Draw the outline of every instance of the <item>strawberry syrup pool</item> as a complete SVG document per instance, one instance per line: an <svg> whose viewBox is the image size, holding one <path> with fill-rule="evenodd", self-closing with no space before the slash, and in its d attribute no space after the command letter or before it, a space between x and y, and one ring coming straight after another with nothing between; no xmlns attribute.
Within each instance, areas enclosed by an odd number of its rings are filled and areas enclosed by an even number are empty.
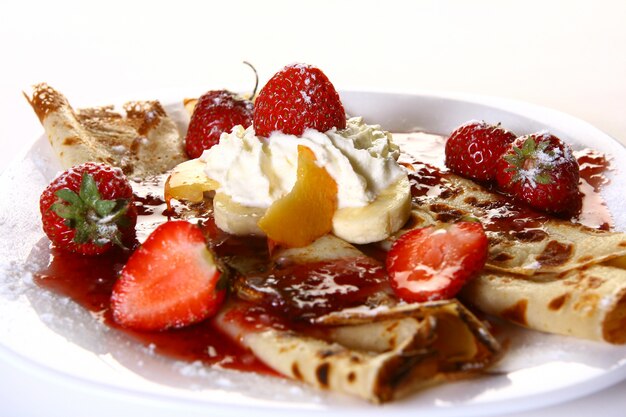
<svg viewBox="0 0 626 417"><path fill-rule="evenodd" d="M109 326L128 335L151 350L169 357L190 362L199 361L206 365L273 375L278 375L236 343L228 338L209 320L185 328L156 332L137 332L122 328L112 320L110 310L110 298L113 285L130 254L126 251L116 250L99 257L87 257L65 252L52 248L49 265L34 275L35 284L48 290L68 297ZM399 162L410 166L413 197L415 201L441 192L442 181L447 172L443 163L444 157L445 137L422 133L394 134L394 139L403 152ZM170 219L183 219L200 223L209 228L215 227L212 221L210 205L203 204L188 206L176 202L168 208L163 197L163 190L166 174L141 182L132 182L138 210L137 239L140 243L160 224ZM607 182L604 172L611 167L605 156L591 150L575 151L581 170L580 189L584 196L582 213L576 221L594 228L609 229L612 223L610 214L599 193L600 189ZM547 216L503 199L506 214L490 220L485 226L487 230L507 229L519 233L536 233ZM234 237L221 233L223 248L241 256L252 256L268 258L267 247L262 239ZM383 260L385 253L375 246L361 248L367 254Z"/></svg>

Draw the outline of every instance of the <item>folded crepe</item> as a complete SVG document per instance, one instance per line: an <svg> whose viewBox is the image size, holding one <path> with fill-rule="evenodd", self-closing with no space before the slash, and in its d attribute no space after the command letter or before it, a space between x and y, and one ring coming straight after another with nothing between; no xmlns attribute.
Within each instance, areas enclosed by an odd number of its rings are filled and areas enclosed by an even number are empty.
<svg viewBox="0 0 626 417"><path fill-rule="evenodd" d="M450 173L441 173L436 167L424 166L411 175L414 194L412 216L409 227L421 227L432 224L457 221L465 217L473 217L479 219L485 228L489 241L489 254L485 269L515 274L530 275L541 273L560 273L609 260L626 255L626 234L595 229L567 220L560 219L512 204L508 198L493 192L470 180Z"/></svg>
<svg viewBox="0 0 626 417"><path fill-rule="evenodd" d="M519 276L489 271L483 273L464 287L461 297L483 312L502 318L532 329L617 344L626 344L626 270L606 265L594 265L588 268L573 270L562 275L548 274L538 274L531 276Z"/></svg>
<svg viewBox="0 0 626 417"><path fill-rule="evenodd" d="M500 347L483 325L478 321L456 300L441 302L416 304L385 308L368 314L367 320L363 320L362 313L349 311L335 314L329 320L334 325L316 326L303 333L278 327L258 325L251 329L250 323L240 319L250 305L233 303L222 310L215 320L225 333L253 352L255 356L271 368L283 375L323 389L354 395L375 403L386 402L431 385L474 375L494 361Z"/></svg>
<svg viewBox="0 0 626 417"><path fill-rule="evenodd" d="M353 268L361 273L363 280L379 289L375 276L385 276L383 268L376 270L377 262L346 242L328 234L307 247L278 250L271 258L272 268L248 257L224 256L224 260L238 272L233 282L235 298L214 319L223 332L248 349L268 366L285 376L322 388L358 396L374 403L385 402L430 385L475 374L495 361L500 348L485 326L456 300L411 304L400 303L386 291L365 292L365 300L350 293L359 291L339 283ZM298 297L287 296L272 285L273 278L293 282L301 292ZM333 290L354 302L337 311L327 311L325 303L333 299ZM306 274L308 265L316 270L322 262L324 266L324 280L316 281L315 274ZM292 271L279 276L259 278L258 271ZM285 325L284 311L291 312ZM341 268L341 273L334 276L334 268ZM263 317L256 321L249 317ZM259 315L259 305L264 312Z"/></svg>
<svg viewBox="0 0 626 417"><path fill-rule="evenodd" d="M48 85L43 83L34 86L31 97L25 95L43 126L51 145L64 169L90 161L106 163L121 168L127 176L141 178L165 172L187 159L184 151L182 138L175 124L168 116L159 101L137 101L126 103L124 107L125 115L115 112L112 106L74 110L63 95Z"/></svg>
<svg viewBox="0 0 626 417"><path fill-rule="evenodd" d="M478 277L465 286L462 292L462 300L481 311L532 329L618 344L626 343L626 271L620 261L626 258L626 234L590 228L567 220L558 219L511 203L505 198L469 180L450 173L443 173L432 167L418 165L414 175L414 198L412 218L409 228L459 220L466 216L478 218L484 226L489 240L489 254L485 269Z"/></svg>

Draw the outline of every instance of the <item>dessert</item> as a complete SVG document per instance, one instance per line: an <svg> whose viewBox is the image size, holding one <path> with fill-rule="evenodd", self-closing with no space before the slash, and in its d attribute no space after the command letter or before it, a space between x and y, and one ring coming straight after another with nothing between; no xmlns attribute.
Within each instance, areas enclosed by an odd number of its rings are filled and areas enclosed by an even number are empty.
<svg viewBox="0 0 626 417"><path fill-rule="evenodd" d="M187 324L215 314L199 324L204 338L229 339L277 373L322 388L353 394L374 402L390 401L418 387L478 373L494 362L502 350L487 326L452 296L466 279L462 299L485 311L494 304L493 297L505 304L509 299L497 295L507 281L515 285L527 279L539 284L531 291L540 291L545 278L611 267L601 264L624 255L624 234L592 229L533 210L469 180L418 161L419 155L402 155L387 133L356 118L340 121L341 111L324 77L321 111L307 108L315 96L306 90L317 73L306 66L292 66L280 73L279 83L292 76L305 93L287 96L287 104L302 110L284 121L273 112L274 106L261 107L260 124L263 137L253 128L235 127L199 158L176 165L168 177L163 196L169 202L168 217L198 221L208 245L202 245L195 226L182 222L193 232L191 257L204 259L189 274L194 284L209 289L211 300L189 316L187 311L164 314L168 319L148 328L160 329ZM434 243L439 232L428 227L447 223L454 234L469 228L474 239L469 251L472 257L460 252L454 274L441 279L441 274L414 277L413 271L435 268L407 244L423 234L427 243ZM388 277L409 272L408 279L431 283L445 300L406 303L396 296ZM153 264L148 253L166 261L160 270L166 270L169 237L160 227L131 255L126 267L131 272L138 264ZM605 341L623 344L623 302L620 289L610 296L616 300ZM141 329L143 325L124 320L123 297L113 296L112 306L104 307L113 317L112 325ZM523 308L530 307L525 325L536 326L534 303L541 304L540 296L531 294ZM220 281L227 274L230 292L221 308ZM161 204L151 204L146 196L136 196L144 211ZM585 323L584 328L605 326L596 319ZM483 225L461 222L467 216L477 218ZM146 306L157 306L167 296L157 297ZM269 101L283 102L274 89ZM182 254L171 264L185 267ZM456 277L457 270L467 268L468 276ZM393 257L406 256L400 269ZM493 277L503 277L499 285L492 285ZM362 229L363 219L374 225ZM166 273L163 279L166 283L174 274ZM122 273L119 286L129 279ZM180 220L165 223L176 228ZM596 337L580 331L578 337ZM142 293L141 286L128 292ZM286 231L280 224L294 225ZM354 172L343 175L347 166ZM494 307L494 313L508 318Z"/></svg>
<svg viewBox="0 0 626 417"><path fill-rule="evenodd" d="M578 186L579 182L579 166L570 148L558 138L546 132L540 132L536 134L524 136L517 139L504 151L496 169L496 178L498 186L504 191L534 208L569 218L579 213L582 205L581 193Z"/></svg>
<svg viewBox="0 0 626 417"><path fill-rule="evenodd" d="M420 302L443 299L450 299L456 296L464 284L476 275L485 265L488 247L488 241L481 224L476 221L461 221L457 223L425 227L414 229L404 234L394 242L386 258L386 269L389 276L391 285L398 297L407 302Z"/></svg>
<svg viewBox="0 0 626 417"><path fill-rule="evenodd" d="M238 125L251 125L253 104L250 100L240 97L233 93L225 90L212 90L202 95L194 105L195 110L189 124L185 139L185 150L188 158L198 158L204 151L217 143L222 132L230 131L234 127Z"/></svg>
<svg viewBox="0 0 626 417"><path fill-rule="evenodd" d="M626 237L624 233L606 230L609 219L600 219L591 228L574 221L561 219L519 204L507 196L477 184L470 180L430 165L417 163L415 171L410 174L412 184L413 204L411 223L421 227L458 220L471 215L481 222L489 239L489 249L485 269L463 287L461 299L481 311L533 329L620 344L626 342L625 314L626 310L626 272L621 265L626 254Z"/></svg>
<svg viewBox="0 0 626 417"><path fill-rule="evenodd" d="M44 232L55 245L64 249L86 255L99 255L111 249L114 245L123 246L132 242L137 215L135 207L132 203L133 192L130 184L119 168L114 168L105 164L87 162L70 169L55 179L43 192L40 199L40 208Z"/></svg>
<svg viewBox="0 0 626 417"><path fill-rule="evenodd" d="M67 169L86 162L101 162L121 168L127 176L142 178L164 172L186 159L181 138L176 125L167 115L158 101L138 101L126 103L124 107L125 116L115 111L113 106L107 106L83 109L75 111L63 95L45 83L33 86L32 96L25 96L33 108L46 132L49 141L63 167Z"/></svg>
<svg viewBox="0 0 626 417"><path fill-rule="evenodd" d="M266 235L257 223L271 204L291 190L296 179L298 146L303 145L312 150L326 165L326 169L337 184L337 209L333 215L333 233L347 241L360 244L383 240L396 231L406 222L410 209L410 189L407 174L394 160L400 153L390 140L390 135L375 125L366 125L361 118L348 119L346 129L340 131L330 130L323 133L308 129L301 138L274 132L266 141L255 135L253 129L236 128L196 161L188 161L174 168L166 187L166 197L196 202L201 200L203 192L216 190L214 201L215 217L219 227L230 233L240 235Z"/></svg>
<svg viewBox="0 0 626 417"><path fill-rule="evenodd" d="M482 121L473 120L464 124L451 133L446 142L445 157L445 164L452 172L483 183L491 183L495 181L498 162L510 143L516 139L516 135L498 125L494 126Z"/></svg>

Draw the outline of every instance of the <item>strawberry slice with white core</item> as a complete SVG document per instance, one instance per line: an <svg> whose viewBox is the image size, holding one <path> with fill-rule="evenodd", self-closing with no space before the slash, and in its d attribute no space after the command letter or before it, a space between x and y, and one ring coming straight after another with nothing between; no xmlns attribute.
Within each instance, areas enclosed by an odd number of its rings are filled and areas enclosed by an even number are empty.
<svg viewBox="0 0 626 417"><path fill-rule="evenodd" d="M393 245L387 256L386 265L391 285L398 297L408 302L419 302L453 298L467 281L483 268L487 258L488 242L481 224L477 222L460 222L454 224L437 227L432 226L413 230L401 236Z"/></svg>
<svg viewBox="0 0 626 417"><path fill-rule="evenodd" d="M184 326L201 321L215 314L224 299L225 285L219 280L222 276L212 253L207 247L202 230L197 226L185 221L171 221L161 225L150 235L142 246L130 257L113 289L111 304L114 320L123 326L137 330L151 331Z"/></svg>

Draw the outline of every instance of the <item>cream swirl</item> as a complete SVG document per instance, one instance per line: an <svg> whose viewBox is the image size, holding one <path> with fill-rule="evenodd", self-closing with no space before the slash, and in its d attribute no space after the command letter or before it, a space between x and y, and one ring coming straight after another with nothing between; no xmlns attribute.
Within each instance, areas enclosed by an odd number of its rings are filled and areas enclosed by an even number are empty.
<svg viewBox="0 0 626 417"><path fill-rule="evenodd" d="M346 129L321 132L307 128L300 137L275 131L268 138L256 136L253 128L234 127L230 133L223 133L218 144L203 153L201 159L206 163L205 174L220 184L218 191L227 194L234 202L251 207L266 208L291 190L296 180L298 155L298 145L304 145L313 151L318 165L325 168L338 184L338 208L364 206L376 199L380 192L407 173L396 161L399 155L399 148L394 144L390 133L382 130L379 125L368 125L359 117L348 119Z"/></svg>

